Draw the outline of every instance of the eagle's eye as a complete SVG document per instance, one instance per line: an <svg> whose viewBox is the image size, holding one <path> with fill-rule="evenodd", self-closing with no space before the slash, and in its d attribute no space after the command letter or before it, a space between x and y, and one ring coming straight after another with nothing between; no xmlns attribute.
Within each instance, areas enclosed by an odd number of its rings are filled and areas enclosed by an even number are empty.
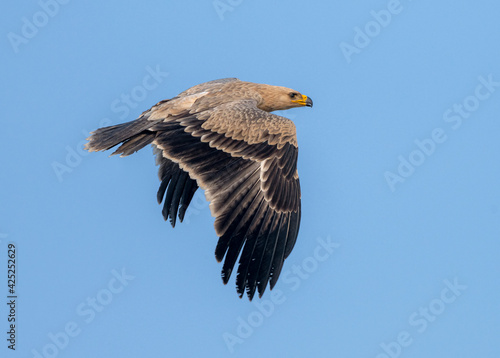
<svg viewBox="0 0 500 358"><path fill-rule="evenodd" d="M291 99L294 99L298 94L294 92L290 92L292 93L289 93L289 95Z"/></svg>

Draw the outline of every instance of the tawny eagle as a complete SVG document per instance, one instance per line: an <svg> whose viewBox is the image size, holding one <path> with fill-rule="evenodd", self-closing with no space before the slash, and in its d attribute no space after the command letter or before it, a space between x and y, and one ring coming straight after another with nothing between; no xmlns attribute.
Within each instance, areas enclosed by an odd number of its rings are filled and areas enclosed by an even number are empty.
<svg viewBox="0 0 500 358"><path fill-rule="evenodd" d="M219 239L214 253L218 262L225 258L222 270L223 283L227 283L239 256L239 264L236 280L237 292L241 298L245 291L251 301L257 289L261 297L269 281L272 290L278 280L284 261L292 251L298 235L301 213L301 196L297 165L298 150L295 126L291 120L269 112L305 106L312 107L313 103L309 97L289 88L241 81L235 78L227 78L203 83L190 88L173 98L159 102L134 121L98 129L92 132L86 147L90 151L106 150L121 144L113 154L127 156L150 144L154 147L161 182L157 195L158 202L163 204L162 216L175 227L176 215L182 221L195 192L199 187L204 190L212 214L215 218L215 231Z"/></svg>

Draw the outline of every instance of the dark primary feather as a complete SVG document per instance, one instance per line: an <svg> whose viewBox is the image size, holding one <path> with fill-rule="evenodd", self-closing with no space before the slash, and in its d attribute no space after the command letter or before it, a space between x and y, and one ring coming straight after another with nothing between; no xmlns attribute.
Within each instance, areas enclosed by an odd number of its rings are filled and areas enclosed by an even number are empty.
<svg viewBox="0 0 500 358"><path fill-rule="evenodd" d="M157 158L157 162L160 166L159 175L161 183L157 193L157 200L160 205L165 198L162 213L165 220L169 219L173 227L175 227L176 217L178 209L179 220L182 222L187 208L198 188L196 181L191 179L187 173L179 168L177 164L163 157L162 152L155 147L155 151Z"/></svg>

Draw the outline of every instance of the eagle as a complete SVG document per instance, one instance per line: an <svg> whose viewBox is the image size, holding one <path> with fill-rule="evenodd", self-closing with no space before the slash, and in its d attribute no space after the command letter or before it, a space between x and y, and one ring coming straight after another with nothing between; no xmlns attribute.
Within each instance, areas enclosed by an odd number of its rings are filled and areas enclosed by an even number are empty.
<svg viewBox="0 0 500 358"><path fill-rule="evenodd" d="M242 81L236 78L226 78L195 85L173 98L161 101L132 121L98 129L92 132L85 147L89 151L104 151L120 145L111 155L127 156L151 144L159 167L160 186L157 193L158 204L163 203L162 215L174 228L177 215L181 223L197 188L203 189L214 221L215 232L218 237L215 253L217 262L224 260L221 274L224 285L228 282L239 256L239 261L235 287L240 298L246 293L251 302L257 289L261 298L269 282L271 290L275 286L286 258L290 255L298 236L301 214L301 193L297 169L298 149L295 124L286 118L270 112L313 105L311 98L289 88Z"/></svg>

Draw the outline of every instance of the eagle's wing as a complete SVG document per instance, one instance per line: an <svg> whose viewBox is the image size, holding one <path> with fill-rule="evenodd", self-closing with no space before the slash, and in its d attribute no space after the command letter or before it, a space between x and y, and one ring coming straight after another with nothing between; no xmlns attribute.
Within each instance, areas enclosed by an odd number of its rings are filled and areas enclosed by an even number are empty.
<svg viewBox="0 0 500 358"><path fill-rule="evenodd" d="M196 113L184 113L154 124L147 130L156 133L153 143L162 154L162 158L156 157L160 164L160 178L165 171L165 179L171 175L170 185L163 178L159 193L159 201L168 186L164 212L175 215L171 208L181 205L179 216L183 213L198 186L205 190L205 194L210 203L210 210L215 219L215 229L219 239L215 254L219 262L225 257L222 272L223 282L227 283L237 259L241 253L236 281L238 294L242 296L246 288L248 296L252 299L256 290L262 295L269 281L272 289L278 279L284 260L291 252L298 234L300 219L300 188L297 170L297 159L298 151L294 123L287 119L258 109L254 100L243 100L223 104L211 109Z"/></svg>

